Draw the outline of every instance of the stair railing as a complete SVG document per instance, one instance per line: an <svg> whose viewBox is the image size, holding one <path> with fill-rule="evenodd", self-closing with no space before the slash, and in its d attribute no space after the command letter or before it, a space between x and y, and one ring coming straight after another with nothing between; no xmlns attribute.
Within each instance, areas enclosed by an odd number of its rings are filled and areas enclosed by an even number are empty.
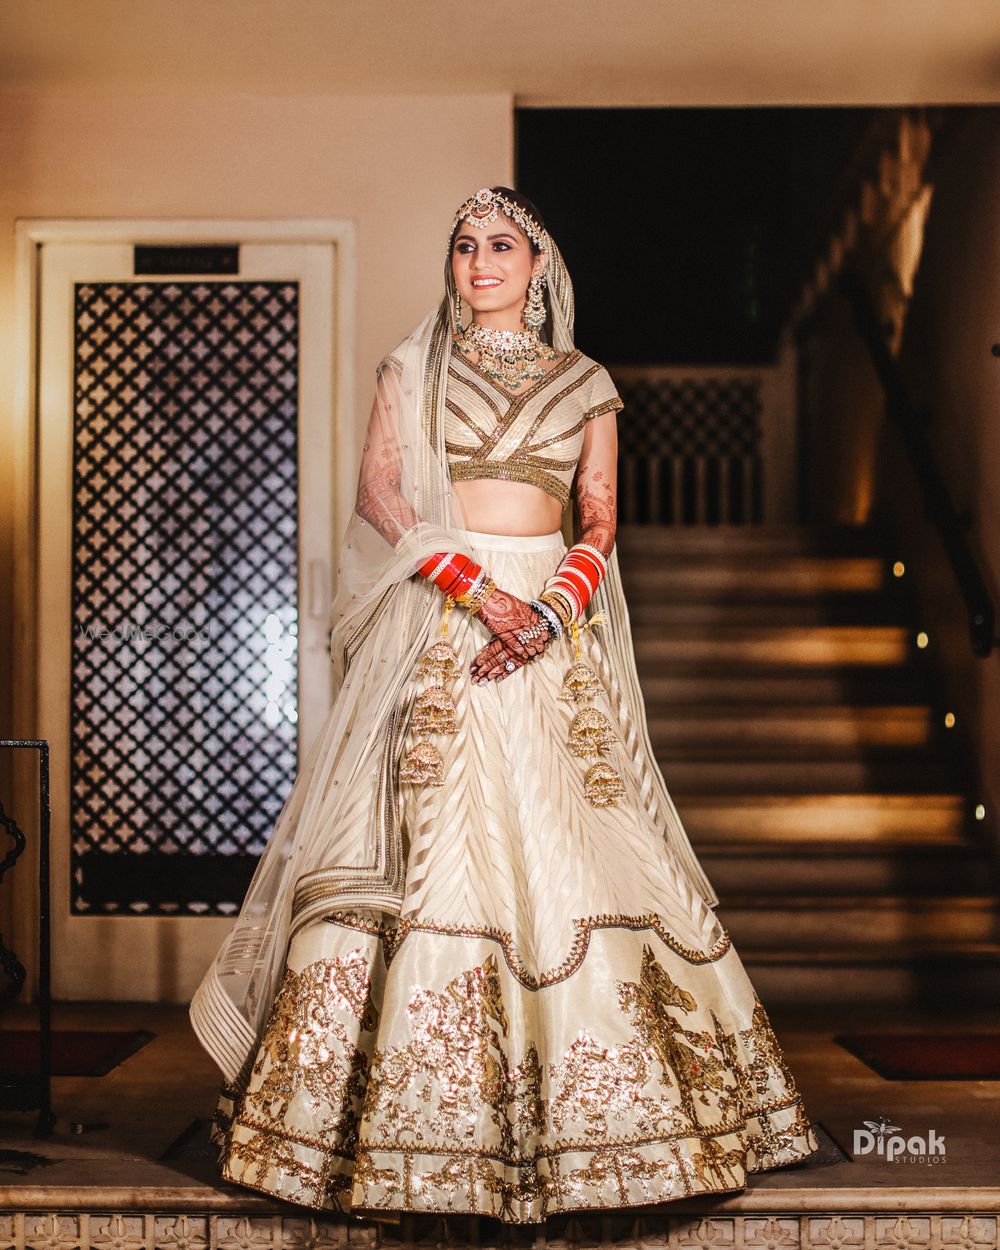
<svg viewBox="0 0 1000 1250"><path fill-rule="evenodd" d="M908 393L902 371L885 338L874 303L860 274L855 270L844 267L837 276L838 289L850 305L859 334L868 351L885 396L886 413L900 433L920 486L926 515L938 532L966 607L972 652L979 658L988 657L997 643L994 605L966 537L966 526L953 504L925 431L925 414L915 407Z"/></svg>

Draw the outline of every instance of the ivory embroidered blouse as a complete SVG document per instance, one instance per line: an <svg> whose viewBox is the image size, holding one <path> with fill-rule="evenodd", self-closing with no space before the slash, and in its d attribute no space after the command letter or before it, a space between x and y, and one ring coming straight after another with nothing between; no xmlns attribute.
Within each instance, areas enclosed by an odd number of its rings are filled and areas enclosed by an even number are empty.
<svg viewBox="0 0 1000 1250"><path fill-rule="evenodd" d="M583 445L585 422L605 412L620 410L624 406L606 369L575 348L526 390L515 395L489 378L477 364L455 350L451 353L446 394L445 445L452 479L500 478L535 484L558 499L564 509L569 505L571 485Z"/></svg>

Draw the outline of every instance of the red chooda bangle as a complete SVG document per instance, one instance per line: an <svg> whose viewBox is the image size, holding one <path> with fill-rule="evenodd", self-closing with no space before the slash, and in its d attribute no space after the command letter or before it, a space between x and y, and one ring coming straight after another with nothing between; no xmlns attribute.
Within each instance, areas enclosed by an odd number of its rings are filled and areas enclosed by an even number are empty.
<svg viewBox="0 0 1000 1250"><path fill-rule="evenodd" d="M430 557L417 569L423 576L434 583L445 595L449 595L455 600L469 591L482 571L482 566L464 553L436 553Z"/></svg>

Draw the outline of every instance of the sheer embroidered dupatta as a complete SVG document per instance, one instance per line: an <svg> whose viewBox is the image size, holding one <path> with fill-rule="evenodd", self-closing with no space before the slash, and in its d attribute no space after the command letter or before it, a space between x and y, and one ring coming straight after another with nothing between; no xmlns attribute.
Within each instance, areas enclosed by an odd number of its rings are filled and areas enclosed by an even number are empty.
<svg viewBox="0 0 1000 1250"><path fill-rule="evenodd" d="M355 509L345 529L340 550L337 591L330 612L334 699L329 715L309 749L264 850L233 927L194 994L189 1011L194 1030L232 1087L244 1083L281 977L289 939L297 927L325 911L346 905L399 913L404 870L394 797L398 753L408 714L403 689L442 613L442 593L414 573L433 552L467 549L464 513L448 477L441 418L451 339L447 314L442 305L380 363L360 467ZM364 838L358 836L358 821L341 820L345 798L361 769L369 773L371 802Z"/></svg>

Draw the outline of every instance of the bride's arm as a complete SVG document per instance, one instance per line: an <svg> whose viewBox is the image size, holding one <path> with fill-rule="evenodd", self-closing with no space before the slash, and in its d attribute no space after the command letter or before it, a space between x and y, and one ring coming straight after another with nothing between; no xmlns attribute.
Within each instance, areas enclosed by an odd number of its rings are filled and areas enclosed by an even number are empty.
<svg viewBox="0 0 1000 1250"><path fill-rule="evenodd" d="M615 411L607 411L587 422L577 475L576 494L581 526L578 541L593 546L609 557L615 542L617 518L617 427Z"/></svg>
<svg viewBox="0 0 1000 1250"><path fill-rule="evenodd" d="M404 495L402 490L403 458L399 442L398 423L402 400L398 380L388 357L379 365L374 397L365 436L359 471L354 512L365 521L392 547L397 547L402 539L420 523L421 519Z"/></svg>

